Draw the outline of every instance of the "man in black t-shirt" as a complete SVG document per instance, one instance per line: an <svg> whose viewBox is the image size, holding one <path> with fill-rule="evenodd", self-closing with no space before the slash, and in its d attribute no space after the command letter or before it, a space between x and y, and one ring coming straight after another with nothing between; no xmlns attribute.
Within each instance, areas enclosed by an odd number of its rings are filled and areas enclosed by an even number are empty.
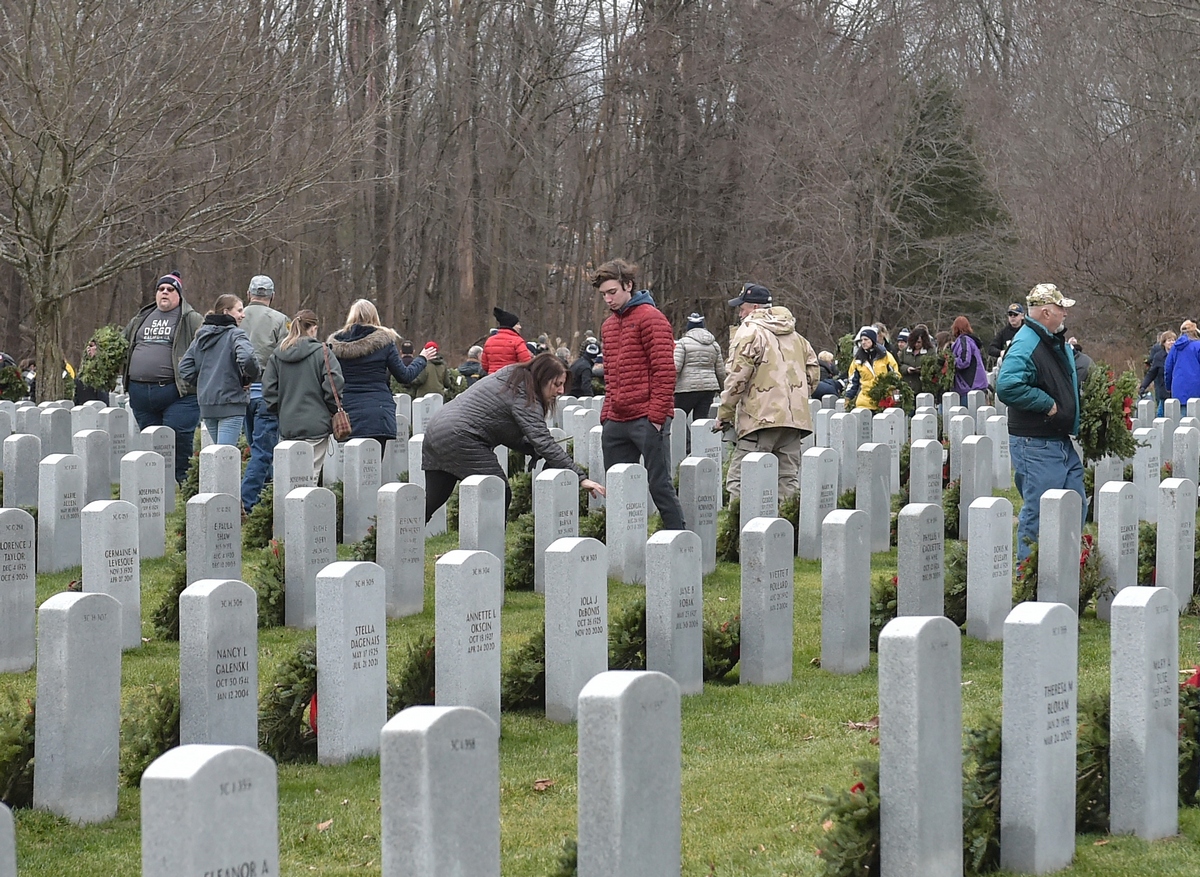
<svg viewBox="0 0 1200 877"><path fill-rule="evenodd" d="M199 422L199 411L195 387L180 380L176 369L204 319L183 299L181 280L177 272L159 278L154 302L142 308L126 327L124 334L130 345L125 377L130 406L140 429L160 425L169 426L175 433L175 478L178 483L185 481L192 452L194 434Z"/></svg>

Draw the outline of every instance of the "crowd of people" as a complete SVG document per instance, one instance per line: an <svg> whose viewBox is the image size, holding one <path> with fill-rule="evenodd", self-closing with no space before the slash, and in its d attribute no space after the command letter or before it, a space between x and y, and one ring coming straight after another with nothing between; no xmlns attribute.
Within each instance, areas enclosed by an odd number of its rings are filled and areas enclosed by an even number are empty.
<svg viewBox="0 0 1200 877"><path fill-rule="evenodd" d="M212 441L233 445L244 432L251 453L242 482L242 509L252 511L271 472L275 444L283 440L305 440L313 449L314 473L319 474L334 430L332 416L342 408L350 418L350 437L374 440L383 449L398 434L394 392L441 394L448 402L427 423L421 464L426 477L428 518L440 508L460 480L474 474L504 475L494 451L504 445L576 473L583 487L602 495L604 488L571 460L546 424L558 395L602 395L603 466L640 462L646 467L647 489L669 530L687 526L672 481L667 440L677 408L691 421L706 418L717 401L712 427L734 446L725 483L732 497L740 496L740 463L749 452L770 451L779 459L779 499L797 493L802 441L813 429L808 401L836 395L857 409L887 407L878 388L905 384L915 393L926 389L928 356L953 369L952 386L964 403L973 390L991 390L1007 405L1016 482L1025 500L1018 529L1021 557L1038 535L1037 500L1051 486L1082 490L1082 467L1069 441L1079 428L1079 392L1090 364L1075 338L1065 338L1065 312L1073 303L1050 284L1040 284L1005 310L1006 322L985 347L963 314L937 333L921 323L892 335L882 322L859 328L848 350L818 352L797 329L795 317L761 284L747 282L729 304L738 319L725 351L700 312L691 313L679 338L647 289L637 289L637 265L616 258L596 268L591 281L609 312L599 335L585 330L575 356L561 343L552 348L547 335L526 341L518 314L496 307L494 329L454 367L431 339L420 348L382 324L375 304L362 298L352 304L343 324L323 340L317 314L307 308L289 317L271 307L275 283L264 274L252 277L245 297L222 294L203 315L188 303L177 271L160 277L152 300L124 328L129 348L122 381L139 428L165 424L176 432L177 447L189 447L202 420ZM1163 332L1148 358L1143 388L1161 399L1200 396L1200 330L1190 320L1176 333ZM176 477L181 483L187 475L188 454L176 454Z"/></svg>

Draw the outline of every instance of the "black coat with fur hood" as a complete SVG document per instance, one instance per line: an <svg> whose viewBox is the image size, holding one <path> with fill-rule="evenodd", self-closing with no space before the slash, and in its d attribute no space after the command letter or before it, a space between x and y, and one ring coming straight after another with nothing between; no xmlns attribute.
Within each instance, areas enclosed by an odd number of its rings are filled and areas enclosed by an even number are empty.
<svg viewBox="0 0 1200 877"><path fill-rule="evenodd" d="M402 383L413 383L425 368L426 360L418 354L407 367L402 363L397 347L397 336L393 331L384 327L357 324L330 337L329 344L341 365L345 381L342 403L351 421L353 438L377 437L395 437L397 429L394 399L389 386L389 373Z"/></svg>

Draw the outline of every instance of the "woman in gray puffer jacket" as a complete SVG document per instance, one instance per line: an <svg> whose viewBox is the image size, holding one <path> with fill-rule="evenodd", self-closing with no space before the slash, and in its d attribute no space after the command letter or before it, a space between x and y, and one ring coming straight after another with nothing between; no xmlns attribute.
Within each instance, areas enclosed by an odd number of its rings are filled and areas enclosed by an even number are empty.
<svg viewBox="0 0 1200 877"><path fill-rule="evenodd" d="M677 377L675 393L675 407L681 409L694 420L708 417L714 397L722 389L725 379L725 368L720 346L713 335L705 327L705 318L698 313L692 313L688 319L687 328L683 336L675 342L674 361Z"/></svg>
<svg viewBox="0 0 1200 877"><path fill-rule="evenodd" d="M501 445L545 459L547 467L573 470L579 477L581 486L597 495L604 495L604 487L586 477L585 471L576 465L551 435L545 421L546 413L554 409L554 403L565 387L566 369L554 353L542 353L527 362L507 366L481 379L435 413L425 428L421 465L426 479L426 522L446 502L459 481L471 475L494 475L506 479L494 450ZM512 492L505 481L506 515Z"/></svg>
<svg viewBox="0 0 1200 877"><path fill-rule="evenodd" d="M177 373L181 379L196 386L200 413L206 429L215 444L236 445L242 429L249 398L248 387L261 373L249 336L239 328L244 315L244 303L235 295L225 294L218 297L179 364Z"/></svg>

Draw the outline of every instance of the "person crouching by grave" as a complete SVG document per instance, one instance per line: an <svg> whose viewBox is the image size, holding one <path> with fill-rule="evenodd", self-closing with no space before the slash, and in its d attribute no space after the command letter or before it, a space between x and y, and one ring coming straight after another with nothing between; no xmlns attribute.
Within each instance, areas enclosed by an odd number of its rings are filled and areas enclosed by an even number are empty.
<svg viewBox="0 0 1200 877"><path fill-rule="evenodd" d="M1047 489L1071 489L1081 495L1084 520L1088 505L1084 484L1084 469L1070 438L1078 434L1080 422L1080 395L1074 356L1066 341L1065 317L1074 300L1065 298L1054 284L1037 284L1027 296L1028 312L1020 330L1016 333L1001 364L997 379L997 396L1008 408L1008 425L1015 484L1023 499L1017 527L1018 561L1026 559L1040 535L1040 499Z"/></svg>
<svg viewBox="0 0 1200 877"><path fill-rule="evenodd" d="M124 329L124 336L130 346L124 376L130 406L140 430L153 426L166 425L175 432L175 480L181 484L185 481L192 454L195 433L200 417L195 387L178 375L178 365L203 323L203 317L187 303L182 294L182 282L178 273L173 272L160 278L156 287L155 300L141 309Z"/></svg>
<svg viewBox="0 0 1200 877"><path fill-rule="evenodd" d="M980 345L966 316L960 315L953 322L951 331L952 339L951 349L954 357L955 371L953 382L953 390L958 393L962 405L966 406L970 391L988 389L988 377Z"/></svg>
<svg viewBox="0 0 1200 877"><path fill-rule="evenodd" d="M875 411L879 409L878 403L872 400L870 393L875 381L888 372L899 374L899 367L892 355L879 345L876 330L871 326L863 326L857 335L855 352L849 368L849 383L844 397L857 408L865 408Z"/></svg>
<svg viewBox="0 0 1200 877"><path fill-rule="evenodd" d="M224 294L217 298L177 369L182 380L196 384L200 414L208 433L216 444L236 446L241 433L249 400L249 385L259 377L261 371L250 339L240 327L244 314L244 303L236 295Z"/></svg>
<svg viewBox="0 0 1200 877"><path fill-rule="evenodd" d="M510 365L482 379L436 412L425 427L421 465L425 475L427 523L448 499L457 483L470 475L494 475L505 480L505 513L511 500L511 491L495 453L497 447L504 446L545 460L547 468L572 470L579 476L581 486L598 496L605 495L604 487L586 477L586 471L576 464L550 433L544 420L565 388L566 370L555 354L545 353L533 358L529 362Z"/></svg>
<svg viewBox="0 0 1200 877"><path fill-rule="evenodd" d="M269 359L263 377L263 395L270 411L277 415L280 441L305 440L313 449L314 476L319 476L324 462L332 432L331 418L337 409L336 394L340 395L344 380L339 360L317 336L319 319L313 310L303 309L293 317L287 336Z"/></svg>
<svg viewBox="0 0 1200 877"><path fill-rule="evenodd" d="M730 342L729 367L713 431L717 432L732 424L738 437L728 469L726 485L731 497L740 497L740 466L747 453L772 452L778 459L778 499L782 501L796 494L799 488L798 479L803 437L813 432L809 403L810 389L820 378L819 358L809 342L795 330L795 319L787 307L773 306L769 291L759 284L745 284L741 294L728 304L739 308L740 325Z"/></svg>
<svg viewBox="0 0 1200 877"><path fill-rule="evenodd" d="M600 355L600 345L595 339L589 339L585 343L578 358L569 365L568 393L578 398L595 396L593 381L595 374L595 367L597 359Z"/></svg>
<svg viewBox="0 0 1200 877"><path fill-rule="evenodd" d="M351 304L344 327L326 339L330 349L340 364L344 380L343 406L349 417L352 429L351 438L372 438L379 444L381 457L388 442L397 438L397 424L394 400L389 385L389 374L402 384L411 384L418 379L435 349L428 346L407 365L401 361L397 343L399 339L394 331L381 325L376 306L368 300L360 299Z"/></svg>
<svg viewBox="0 0 1200 877"><path fill-rule="evenodd" d="M497 307L492 310L499 328L484 342L481 362L485 374L491 374L508 365L531 361L532 354L520 333L521 324L517 315Z"/></svg>
<svg viewBox="0 0 1200 877"><path fill-rule="evenodd" d="M674 344L674 363L676 372L675 407L684 411L693 420L707 418L714 398L726 382L725 366L720 346L711 332L706 329L704 316L693 312L689 317L684 334Z"/></svg>

